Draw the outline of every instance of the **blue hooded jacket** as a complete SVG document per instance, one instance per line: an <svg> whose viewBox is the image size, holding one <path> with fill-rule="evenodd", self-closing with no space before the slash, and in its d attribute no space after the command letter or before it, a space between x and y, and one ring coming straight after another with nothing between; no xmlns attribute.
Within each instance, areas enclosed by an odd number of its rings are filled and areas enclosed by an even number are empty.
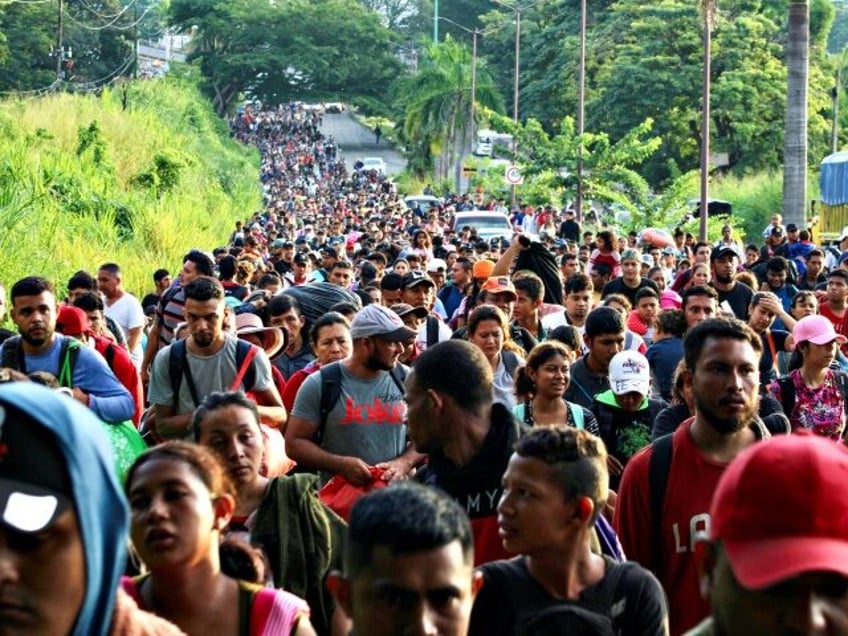
<svg viewBox="0 0 848 636"><path fill-rule="evenodd" d="M98 419L90 410L75 400L32 382L14 382L0 385L0 405L11 405L27 413L53 433L66 460L85 554L86 572L86 594L73 631L72 636L104 636L109 633L119 580L124 571L126 557L129 520L127 504L116 477L110 445Z"/></svg>

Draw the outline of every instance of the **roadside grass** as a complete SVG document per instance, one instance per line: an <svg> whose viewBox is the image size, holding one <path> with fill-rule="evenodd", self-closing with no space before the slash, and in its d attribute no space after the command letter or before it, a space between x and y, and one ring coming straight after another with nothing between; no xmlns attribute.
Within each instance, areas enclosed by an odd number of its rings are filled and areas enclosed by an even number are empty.
<svg viewBox="0 0 848 636"><path fill-rule="evenodd" d="M188 79L169 78L134 82L93 95L56 94L37 99L0 101L0 268L0 276L6 286L27 275L42 275L54 282L60 298L70 275L81 268L93 272L104 262L116 262L122 267L127 288L138 296L152 288L152 272L161 266L178 272L181 256L193 246L208 250L225 241L235 220L261 208L261 196L258 180L259 154L230 140L226 124L218 118Z"/></svg>

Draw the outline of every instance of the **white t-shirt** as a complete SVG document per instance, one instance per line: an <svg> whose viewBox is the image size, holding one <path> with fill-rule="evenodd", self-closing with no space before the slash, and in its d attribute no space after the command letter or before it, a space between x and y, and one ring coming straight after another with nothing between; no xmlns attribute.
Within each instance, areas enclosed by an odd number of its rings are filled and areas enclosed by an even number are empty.
<svg viewBox="0 0 848 636"><path fill-rule="evenodd" d="M116 322L124 331L125 336L129 341L129 333L131 329L143 327L145 323L145 318L142 306L138 299L132 295L125 292L120 298L110 305L105 306L105 314ZM140 367L143 355L140 337L138 343L130 353L132 359L136 367Z"/></svg>

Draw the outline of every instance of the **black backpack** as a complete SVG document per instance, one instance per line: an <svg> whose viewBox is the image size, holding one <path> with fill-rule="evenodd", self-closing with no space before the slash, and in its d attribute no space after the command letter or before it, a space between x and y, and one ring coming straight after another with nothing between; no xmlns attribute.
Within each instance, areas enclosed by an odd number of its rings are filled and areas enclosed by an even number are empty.
<svg viewBox="0 0 848 636"><path fill-rule="evenodd" d="M168 366L170 383L172 387L175 411L178 404L181 381L185 377L194 405L199 407L200 401L187 360L187 351L185 339L174 340L170 347ZM236 349L236 370L240 369L253 345L245 340L238 339ZM256 382L256 373L254 364L251 364L244 375L243 383L245 387L253 388Z"/></svg>
<svg viewBox="0 0 848 636"><path fill-rule="evenodd" d="M72 337L65 337L62 342L59 358L59 366L56 377L62 387L73 388L73 374L82 344ZM20 336L12 336L3 343L2 350L2 360L0 360L0 366L10 368L25 374L27 374L25 356L22 345L22 340Z"/></svg>
<svg viewBox="0 0 848 636"><path fill-rule="evenodd" d="M329 414L341 397L342 370L339 361L320 367L321 392L320 401L320 414L319 427L314 438L315 444L320 444ZM391 378L404 397L405 395L404 381L407 373L406 368L402 365L396 365L388 372Z"/></svg>

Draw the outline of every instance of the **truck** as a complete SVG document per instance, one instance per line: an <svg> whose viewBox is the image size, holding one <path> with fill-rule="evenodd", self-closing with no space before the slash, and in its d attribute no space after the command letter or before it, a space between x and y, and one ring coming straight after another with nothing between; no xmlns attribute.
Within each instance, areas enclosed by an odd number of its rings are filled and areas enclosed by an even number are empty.
<svg viewBox="0 0 848 636"><path fill-rule="evenodd" d="M822 244L839 239L848 224L848 152L840 151L825 157L821 164L820 183L820 200L813 210L814 216L813 223L815 242Z"/></svg>

